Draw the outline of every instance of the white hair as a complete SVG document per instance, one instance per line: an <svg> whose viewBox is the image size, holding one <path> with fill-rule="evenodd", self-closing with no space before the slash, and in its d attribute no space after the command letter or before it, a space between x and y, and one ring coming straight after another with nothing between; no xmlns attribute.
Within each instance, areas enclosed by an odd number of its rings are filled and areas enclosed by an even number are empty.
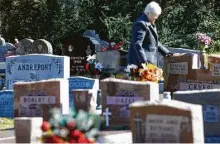
<svg viewBox="0 0 220 144"><path fill-rule="evenodd" d="M158 3L157 3L153 1L149 3L145 8L144 12L145 14L150 13L154 13L158 15L160 15L162 10L161 9L161 8Z"/></svg>

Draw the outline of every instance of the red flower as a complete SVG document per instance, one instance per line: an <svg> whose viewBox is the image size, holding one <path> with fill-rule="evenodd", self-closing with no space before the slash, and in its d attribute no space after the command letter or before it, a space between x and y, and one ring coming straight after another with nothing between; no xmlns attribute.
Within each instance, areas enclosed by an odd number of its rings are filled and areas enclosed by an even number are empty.
<svg viewBox="0 0 220 144"><path fill-rule="evenodd" d="M80 136L78 140L78 143L89 143L90 141L84 136Z"/></svg>
<svg viewBox="0 0 220 144"><path fill-rule="evenodd" d="M83 135L84 134L80 131L78 130L74 130L70 132L70 137L78 139L79 137Z"/></svg>
<svg viewBox="0 0 220 144"><path fill-rule="evenodd" d="M48 137L44 138L44 143L52 143L52 138L51 137Z"/></svg>
<svg viewBox="0 0 220 144"><path fill-rule="evenodd" d="M64 141L60 138L57 136L54 135L50 138L52 139L52 143L63 143Z"/></svg>
<svg viewBox="0 0 220 144"><path fill-rule="evenodd" d="M119 49L119 47L123 46L124 43L122 42L118 42L120 43L116 43L113 48L115 50Z"/></svg>
<svg viewBox="0 0 220 144"><path fill-rule="evenodd" d="M75 127L75 121L71 121L68 123L67 124L68 129L71 129Z"/></svg>
<svg viewBox="0 0 220 144"><path fill-rule="evenodd" d="M44 133L45 132L49 130L51 128L50 123L49 123L46 121L45 120L42 124L41 129Z"/></svg>
<svg viewBox="0 0 220 144"><path fill-rule="evenodd" d="M89 68L90 64L88 62L85 66L85 68L88 72L89 70Z"/></svg>
<svg viewBox="0 0 220 144"><path fill-rule="evenodd" d="M51 137L45 138L47 139L43 142L46 143L63 143L64 141L57 136L53 135Z"/></svg>
<svg viewBox="0 0 220 144"><path fill-rule="evenodd" d="M74 139L71 139L67 142L71 143L75 143L78 142Z"/></svg>

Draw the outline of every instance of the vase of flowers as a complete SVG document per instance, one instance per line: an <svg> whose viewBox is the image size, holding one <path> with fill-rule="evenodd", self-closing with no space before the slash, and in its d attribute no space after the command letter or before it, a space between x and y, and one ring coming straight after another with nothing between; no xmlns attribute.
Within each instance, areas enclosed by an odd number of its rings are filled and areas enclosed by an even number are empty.
<svg viewBox="0 0 220 144"><path fill-rule="evenodd" d="M196 34L197 38L198 42L199 40L198 45L198 46L200 50L200 62L201 64L200 69L206 69L205 63L206 57L206 50L211 43L211 41L212 41L210 37L205 34L201 33L198 33Z"/></svg>
<svg viewBox="0 0 220 144"><path fill-rule="evenodd" d="M128 65L125 70L125 72L129 74L130 78L130 80L139 81L149 81L158 83L159 80L163 80L163 73L162 69L158 68L156 65L150 64L146 64L144 63L140 66L142 67L139 67L135 65Z"/></svg>
<svg viewBox="0 0 220 144"><path fill-rule="evenodd" d="M93 78L98 78L99 80L100 76L100 75L104 66L103 65L102 63L98 62L97 58L96 60L96 55L91 55L93 56L88 56L87 58L87 62L85 66L85 69L88 74L89 75Z"/></svg>

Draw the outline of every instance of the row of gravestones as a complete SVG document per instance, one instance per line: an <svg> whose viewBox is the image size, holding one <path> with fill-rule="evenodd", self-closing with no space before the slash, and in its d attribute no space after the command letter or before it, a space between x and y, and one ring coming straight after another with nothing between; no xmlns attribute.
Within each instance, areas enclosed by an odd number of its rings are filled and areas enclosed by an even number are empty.
<svg viewBox="0 0 220 144"><path fill-rule="evenodd" d="M123 50L112 50L102 51L102 46L100 42L95 38L91 36L75 36L71 35L66 37L63 41L63 54L70 57L70 74L73 75L82 75L86 74L85 65L87 62L87 56L96 54L96 57L99 62L103 64L104 68L103 71L107 73L116 73L124 69L127 64L127 62L126 58L127 52Z"/></svg>
<svg viewBox="0 0 220 144"><path fill-rule="evenodd" d="M61 56L57 56L38 54L34 54L32 55L18 56L12 57L8 57L6 60L7 69L6 74L7 85L8 89L12 89L12 83L15 81L36 81L57 78L69 78L69 84L65 79L63 84L63 82L56 80L51 80L38 82L22 83L17 83L14 87L14 98L16 97L14 105L14 111L16 116L32 116L32 112L35 115L42 115L42 108L36 105L36 100L39 100L39 96L44 96L46 99L40 99L40 104L43 104L43 108L45 107L45 111L52 106L56 105L61 102L61 106L66 106L62 109L66 112L69 107L68 103L73 105L73 98L78 102L82 105L81 102L86 103L91 102L84 97L81 97L82 92L80 90L80 93L72 92L72 87L78 86L79 89L88 88L90 84L87 82L79 82L79 79L71 80L69 72L69 57ZM102 81L102 97L103 95L102 104L102 110L103 114L107 116L110 114L110 125L129 125L129 104L135 101L144 100L155 100L159 99L158 84L149 84L148 82L144 83L110 79L105 79L107 80ZM209 135L208 139L215 134L217 135L219 134L214 132ZM97 93L97 89L90 93ZM77 94L73 97L72 93ZM70 90L64 89L70 87ZM208 109L213 109L213 107L209 107ZM69 95L65 93L69 91ZM197 97L198 100L203 100L201 99ZM92 98L94 102L96 100ZM208 117L210 117L214 114L212 114ZM46 98L46 96L50 96Z"/></svg>
<svg viewBox="0 0 220 144"><path fill-rule="evenodd" d="M63 54L70 57L70 74L73 75L82 75L86 74L85 65L87 62L86 60L89 55L97 54L97 60L102 63L103 63L104 67L104 71L108 73L116 73L125 68L126 64L126 55L127 55L126 51L120 50L112 50L110 51L102 52L101 48L101 44L95 39L91 37L82 36L78 37L74 37L70 36L72 37L67 37L63 42ZM7 43L0 45L0 62L4 62L6 56L15 55L39 54L53 54L53 52L52 45L47 41L43 39L34 40L27 38L20 40L16 47L13 44ZM4 39L2 37L2 43L4 43ZM12 54L8 54L6 53L14 53Z"/></svg>
<svg viewBox="0 0 220 144"><path fill-rule="evenodd" d="M26 38L21 40L20 40L16 49L16 55L22 55L38 53L39 54L53 54L53 52L52 45L47 41L43 39L34 40Z"/></svg>
<svg viewBox="0 0 220 144"><path fill-rule="evenodd" d="M60 56L41 54L30 54L32 55L27 55L8 57L6 60L6 75L5 79L6 83L6 89L8 90L12 90L13 88L13 84L16 82L20 82L37 81L51 79L58 78L62 78L69 79L69 83L70 91L75 88L84 89L92 89L93 87L98 90L99 86L97 81L98 80L94 81L90 79L84 79L79 77L79 79L70 77L70 61L69 57L65 56ZM72 100L70 96L71 103L70 101L71 107L73 107Z"/></svg>
<svg viewBox="0 0 220 144"><path fill-rule="evenodd" d="M79 108L74 105L82 106L82 103L86 101L87 91L90 91L91 98L95 98L92 104L94 111L99 103L97 99L98 92L99 88L99 83L97 79L92 79L84 77L71 77L67 79L61 79L57 78L57 79L44 80L31 82L16 82L12 90L6 90L0 91L0 117L7 117L11 118L19 116L19 117L26 116L42 116L42 113L37 113L36 104L40 105L43 104L47 104L47 108L51 104L57 104L62 103L63 107L65 107L65 111L70 108ZM43 98L42 103L39 102L35 103L37 98ZM49 99L48 96L52 96ZM18 112L16 114L13 112Z"/></svg>
<svg viewBox="0 0 220 144"><path fill-rule="evenodd" d="M147 142L152 143L156 142L159 143L163 142L170 143L192 143L196 142L203 143L205 138L205 142L219 142L220 133L219 132L220 121L219 114L219 106L218 101L220 98L220 90L189 91L185 92L177 92L174 94L175 100L160 100L158 86L156 83L144 82L133 82L125 80L118 80L113 78L109 78L101 81L102 97L102 113L105 117L106 122L106 126L114 127L115 126L131 126L132 135L134 143L138 143ZM43 120L48 120L48 110L54 106L62 108L62 113L67 115L68 111L69 96L67 95L68 87L68 81L65 79L52 79L36 82L15 83L14 88L14 113L15 117L24 117L43 116ZM82 105L89 111L93 109L91 105L87 105L96 99L92 97L88 98L88 93L93 93L88 91L85 97L73 95L76 101L74 104ZM77 92L81 91L81 95L83 90L76 90ZM72 93L79 94L73 90ZM80 84L76 82L75 84Z"/></svg>
<svg viewBox="0 0 220 144"><path fill-rule="evenodd" d="M123 50L111 50L103 52L102 51L102 47L99 41L92 37L86 36L74 37L70 36L72 37L67 37L63 42L63 54L70 57L70 75L81 75L85 74L86 70L85 69L85 65L87 62L86 60L89 55L97 54L97 60L102 63L104 67L103 71L109 73L116 73L120 72L124 70L127 64L127 52ZM15 54L18 55L35 54L33 53L44 54L52 54L53 52L52 45L47 41L43 39L34 40L26 38L21 40L20 40L16 49ZM1 56L0 57L0 61L5 61L5 56L11 54L5 54L8 53L11 49L13 52L14 48L13 44L5 44L0 46L0 50L3 52L0 52ZM178 48L179 49L173 48L169 48L170 51L174 53L181 53L188 52L198 54L199 52L195 50L191 50ZM163 57L159 54L158 61L158 66L162 68L163 68ZM199 64L199 58L198 60L198 66Z"/></svg>

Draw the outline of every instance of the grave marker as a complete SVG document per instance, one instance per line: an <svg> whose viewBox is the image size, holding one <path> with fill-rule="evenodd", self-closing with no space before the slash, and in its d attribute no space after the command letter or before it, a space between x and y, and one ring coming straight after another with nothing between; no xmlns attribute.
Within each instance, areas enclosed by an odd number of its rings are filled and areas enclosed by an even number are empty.
<svg viewBox="0 0 220 144"><path fill-rule="evenodd" d="M173 100L163 100L161 101L154 101L136 102L130 105L130 109L131 113L130 119L132 134L133 143L204 143L203 131L203 127L202 108L200 105L196 105L182 102Z"/></svg>
<svg viewBox="0 0 220 144"><path fill-rule="evenodd" d="M157 83L149 82L143 82L124 80L112 78L108 78L101 81L102 99L102 111L104 112L107 107L112 114L110 122L110 126L129 126L129 117L130 113L129 108L129 104L130 104L136 101L150 100L154 101L155 100L159 100L159 87Z"/></svg>
<svg viewBox="0 0 220 144"><path fill-rule="evenodd" d="M14 98L13 91L11 90L3 90L5 91L0 91L0 117L13 118L14 116Z"/></svg>
<svg viewBox="0 0 220 144"><path fill-rule="evenodd" d="M33 39L26 38L21 40L20 40L18 44L18 47L16 49L16 55L21 55L32 54L33 52L32 48L31 48L34 41Z"/></svg>
<svg viewBox="0 0 220 144"><path fill-rule="evenodd" d="M7 58L6 61L6 85L7 89L12 89L13 83L17 81L34 81L50 79L55 78L69 78L70 74L69 73L69 57L63 56L58 56L46 54L29 54L31 55L16 56L12 56Z"/></svg>
<svg viewBox="0 0 220 144"><path fill-rule="evenodd" d="M219 144L220 142L220 130L219 132L220 126L220 107L219 103L220 97L220 90L218 89L214 89L210 90L203 90L183 91L178 91L173 93L174 99L177 100L190 103L202 105L203 111L204 130L205 142L214 143L217 139Z"/></svg>
<svg viewBox="0 0 220 144"><path fill-rule="evenodd" d="M35 40L32 45L31 48L33 51L33 53L44 54L53 54L53 50L52 46L47 40L43 39L37 39L39 40Z"/></svg>
<svg viewBox="0 0 220 144"><path fill-rule="evenodd" d="M97 103L96 105L97 99L97 92L93 90L91 89L86 89L88 90L84 89L85 90L81 89L76 89L72 91L72 95L74 96L74 106L77 112L78 111L81 109L88 112L94 112L92 113L96 112L96 107ZM94 91L96 94L95 96Z"/></svg>
<svg viewBox="0 0 220 144"><path fill-rule="evenodd" d="M74 96L72 92L74 90L79 89L83 89L87 90L91 89L92 91L93 96L97 96L97 95L99 88L99 81L98 79L94 79L78 76L74 76L76 77L70 77L69 80L69 103L70 108L74 108Z"/></svg>
<svg viewBox="0 0 220 144"><path fill-rule="evenodd" d="M18 82L14 84L14 111L15 117L43 117L44 121L49 119L49 111L50 109L55 107L63 109L62 110L62 114L68 114L69 112L69 106L68 85L68 80L66 79L52 79L48 80L44 80L32 82Z"/></svg>
<svg viewBox="0 0 220 144"><path fill-rule="evenodd" d="M70 72L71 76L78 75L82 75L86 72L85 68L87 56L95 54L95 45L94 45L89 37L77 36L68 36L64 41L63 47L64 49L64 55L66 55L70 57Z"/></svg>
<svg viewBox="0 0 220 144"><path fill-rule="evenodd" d="M16 143L39 143L39 138L41 138L42 134L41 126L43 122L43 119L38 117L33 118L21 117L17 117L19 118L15 118L15 133Z"/></svg>

